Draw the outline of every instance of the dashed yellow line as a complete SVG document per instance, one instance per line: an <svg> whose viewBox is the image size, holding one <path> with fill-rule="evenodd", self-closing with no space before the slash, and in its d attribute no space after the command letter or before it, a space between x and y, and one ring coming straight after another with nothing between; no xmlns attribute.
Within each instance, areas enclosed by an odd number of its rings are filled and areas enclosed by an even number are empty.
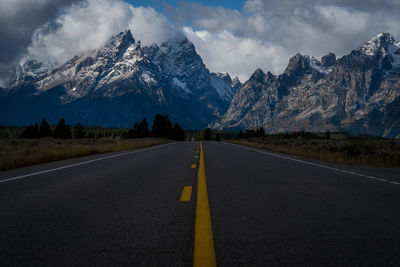
<svg viewBox="0 0 400 267"><path fill-rule="evenodd" d="M215 267L216 265L216 261L213 237L211 219L209 204L206 181L203 149L201 141L200 144L200 156L198 174L197 196L196 211L195 227L194 248L194 252L193 263L194 267L206 267L210 266Z"/></svg>
<svg viewBox="0 0 400 267"><path fill-rule="evenodd" d="M192 186L185 186L184 188L181 196L180 199L181 202L187 202L191 200L192 188Z"/></svg>
<svg viewBox="0 0 400 267"><path fill-rule="evenodd" d="M194 158L198 159L200 157L197 155L195 155Z"/></svg>
<svg viewBox="0 0 400 267"><path fill-rule="evenodd" d="M192 164L191 167L192 168L194 169L198 166L196 164Z"/></svg>

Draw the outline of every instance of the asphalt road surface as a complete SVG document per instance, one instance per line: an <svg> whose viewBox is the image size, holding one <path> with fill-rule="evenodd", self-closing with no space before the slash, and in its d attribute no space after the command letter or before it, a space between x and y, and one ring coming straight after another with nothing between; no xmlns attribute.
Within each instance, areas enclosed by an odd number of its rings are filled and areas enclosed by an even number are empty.
<svg viewBox="0 0 400 267"><path fill-rule="evenodd" d="M0 266L193 266L195 226L198 222L196 216L198 168L202 157L198 153L199 142L178 142L129 152L105 154L56 162L8 171L0 172ZM400 169L385 169L339 165L275 153L222 142L203 142L203 155L216 262L217 266L400 266Z"/></svg>

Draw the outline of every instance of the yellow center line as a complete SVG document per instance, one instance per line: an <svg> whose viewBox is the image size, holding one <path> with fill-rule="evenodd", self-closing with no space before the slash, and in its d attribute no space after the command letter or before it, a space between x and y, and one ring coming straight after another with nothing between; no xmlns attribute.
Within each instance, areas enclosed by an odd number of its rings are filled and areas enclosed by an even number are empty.
<svg viewBox="0 0 400 267"><path fill-rule="evenodd" d="M181 196L180 199L181 202L187 202L191 200L192 186L185 186L184 188Z"/></svg>
<svg viewBox="0 0 400 267"><path fill-rule="evenodd" d="M196 164L192 164L191 167L192 168L196 168L198 166Z"/></svg>
<svg viewBox="0 0 400 267"><path fill-rule="evenodd" d="M198 159L200 157L197 155L195 155L194 158Z"/></svg>
<svg viewBox="0 0 400 267"><path fill-rule="evenodd" d="M213 237L211 219L209 204L206 181L203 149L201 141L200 144L200 156L198 174L197 196L196 211L195 227L194 248L194 252L193 263L194 267L201 267L216 266L216 260Z"/></svg>

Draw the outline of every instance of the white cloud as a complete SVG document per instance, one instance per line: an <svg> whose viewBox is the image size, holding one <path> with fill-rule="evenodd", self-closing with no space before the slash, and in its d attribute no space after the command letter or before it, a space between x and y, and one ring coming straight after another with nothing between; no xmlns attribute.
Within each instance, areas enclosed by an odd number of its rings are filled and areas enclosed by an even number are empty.
<svg viewBox="0 0 400 267"><path fill-rule="evenodd" d="M168 21L165 16L161 15L151 8L135 7L121 0L88 0L85 2L76 4L67 9L56 21L57 25L47 24L37 30L32 42L28 49L29 55L26 57L54 63L63 63L76 55L101 47L109 37L127 29L131 29L134 38L141 41L145 45L163 42L180 34Z"/></svg>
<svg viewBox="0 0 400 267"><path fill-rule="evenodd" d="M281 73L287 65L289 58L297 53L312 55L320 58L328 53L333 52L340 56L348 53L376 34L385 31L390 32L399 39L400 31L397 26L400 22L399 12L400 5L397 0L387 0L385 5L378 5L376 0L349 1L339 0L300 0L296 1L282 0L248 0L244 4L242 13L228 8L206 6L199 4L183 2L178 7L166 6L170 18L174 19L176 23L194 25L185 28L185 32L193 43L209 68L214 71L227 71L242 78L247 78L257 67L261 67L265 72L269 70L277 74Z"/></svg>
<svg viewBox="0 0 400 267"><path fill-rule="evenodd" d="M151 8L135 7L122 0L39 0L33 5L31 1L17 0L5 0L0 2L0 15L4 15L2 20L8 20L17 15L13 29L3 29L12 34L18 28L19 36L31 37L32 29L42 25L36 32L28 49L29 55L43 61L62 63L76 55L102 46L109 37L130 28L135 39L141 41L143 45L162 42L180 36L183 32L193 43L209 69L218 72L226 71L244 81L258 68L278 74L284 70L290 57L298 52L320 57L332 51L339 56L346 54L374 35L383 31L389 31L399 40L400 32L397 26L400 22L399 11L400 5L398 0L387 0L384 5L375 0L299 0L295 1L283 0L247 0L244 4L242 12L222 7L211 7L182 1L177 7L165 6L169 19ZM2 52L21 45L15 55L25 51L28 44L20 41L14 41L0 46L4 59L9 55ZM25 10L30 6L37 9L36 15L26 19L30 23L18 24L25 13L20 10ZM56 3L57 8L49 8L52 3ZM176 26L171 24L170 20L174 21ZM41 13L48 14L42 18Z"/></svg>
<svg viewBox="0 0 400 267"><path fill-rule="evenodd" d="M207 67L214 72L227 72L234 76L238 76L243 83L253 73L256 68L260 67L264 69L269 70L277 74L286 66L287 63L281 59L289 56L283 48L279 46L270 44L265 44L260 41L247 38L241 38L234 35L227 31L223 31L219 33L212 33L207 31L195 30L189 27L184 27L184 32L190 41L194 43L196 50L202 57Z"/></svg>

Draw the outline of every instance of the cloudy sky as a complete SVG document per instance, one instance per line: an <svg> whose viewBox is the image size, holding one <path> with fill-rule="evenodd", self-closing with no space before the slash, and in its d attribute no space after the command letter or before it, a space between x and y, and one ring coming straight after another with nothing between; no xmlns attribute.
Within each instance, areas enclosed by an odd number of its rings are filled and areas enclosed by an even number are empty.
<svg viewBox="0 0 400 267"><path fill-rule="evenodd" d="M10 67L29 58L60 64L74 56L99 47L112 35L130 28L136 40L141 40L143 45L163 42L169 39L186 37L195 44L196 50L202 57L207 67L213 72L228 72L233 76L239 76L242 81L246 80L256 68L260 67L265 71L269 70L276 74L281 73L287 64L289 58L298 52L315 56L319 58L329 52L333 52L340 56L361 45L364 41L381 32L389 32L400 42L400 0L249 0L245 1L231 0L222 1L200 0L195 1L161 0L22 0L0 0L0 78L4 81L9 74Z"/></svg>

